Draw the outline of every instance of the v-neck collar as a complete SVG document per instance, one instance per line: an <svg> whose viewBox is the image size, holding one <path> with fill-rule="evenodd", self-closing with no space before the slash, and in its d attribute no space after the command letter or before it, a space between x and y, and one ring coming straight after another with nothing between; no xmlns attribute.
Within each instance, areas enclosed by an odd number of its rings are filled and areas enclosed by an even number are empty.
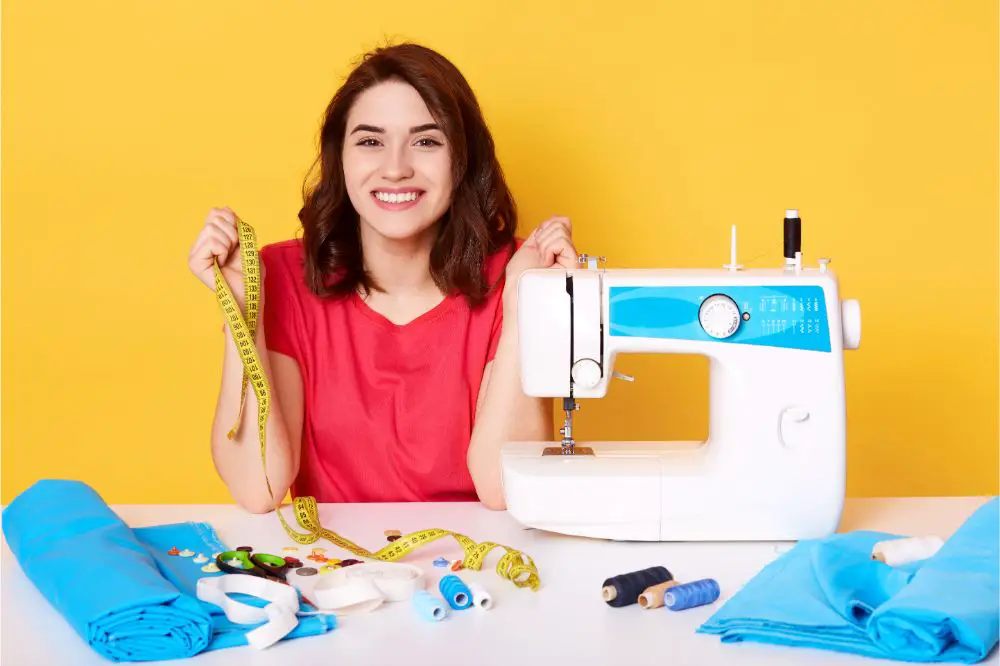
<svg viewBox="0 0 1000 666"><path fill-rule="evenodd" d="M355 308L365 317L383 329L399 332L411 330L439 318L451 310L462 298L461 294L456 292L445 296L440 302L408 322L402 324L398 324L390 320L385 316L368 305L356 290L351 294L351 300Z"/></svg>

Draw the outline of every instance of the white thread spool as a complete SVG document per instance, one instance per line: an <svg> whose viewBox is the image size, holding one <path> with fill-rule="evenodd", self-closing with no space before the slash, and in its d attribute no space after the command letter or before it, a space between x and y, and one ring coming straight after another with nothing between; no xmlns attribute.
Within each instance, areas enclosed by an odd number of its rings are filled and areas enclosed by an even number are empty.
<svg viewBox="0 0 1000 666"><path fill-rule="evenodd" d="M479 609L488 610L492 608L492 598L488 592L480 585L476 583L469 583L468 585L469 589L473 596L473 606Z"/></svg>
<svg viewBox="0 0 1000 666"><path fill-rule="evenodd" d="M943 546L944 542L941 538L934 536L925 536L889 540L876 543L872 552L872 559L885 563L891 566L898 566L930 558Z"/></svg>

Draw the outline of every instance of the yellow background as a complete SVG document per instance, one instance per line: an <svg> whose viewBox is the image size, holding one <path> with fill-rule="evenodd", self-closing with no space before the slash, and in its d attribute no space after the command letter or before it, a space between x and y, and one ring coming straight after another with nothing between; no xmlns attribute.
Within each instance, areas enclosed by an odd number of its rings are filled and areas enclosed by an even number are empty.
<svg viewBox="0 0 1000 666"><path fill-rule="evenodd" d="M783 211L790 206L802 210L805 263L831 256L846 298L861 299L863 346L846 355L849 426L849 496L997 494L998 19L996 2L624 2L333 2L89 2L18 0L3 2L2 403L2 499L5 503L39 477L82 478L112 502L229 502L211 462L208 436L219 380L222 340L214 296L188 273L186 255L210 206L231 205L269 242L295 235L302 179L313 157L321 113L352 62L363 50L388 40L415 39L444 52L467 74L485 110L522 213L524 233L552 214L571 215L580 251L607 255L609 266L718 266L728 260L730 224L738 223L741 263L762 267L780 263ZM706 367L698 358L622 358L620 370L636 374L636 384L616 382L606 402L584 404L576 419L579 438L701 437L707 420Z"/></svg>

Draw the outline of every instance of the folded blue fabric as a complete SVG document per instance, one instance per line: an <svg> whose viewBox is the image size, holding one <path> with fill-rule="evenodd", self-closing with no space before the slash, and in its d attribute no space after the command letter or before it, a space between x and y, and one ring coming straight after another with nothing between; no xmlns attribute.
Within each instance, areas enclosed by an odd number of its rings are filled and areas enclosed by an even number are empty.
<svg viewBox="0 0 1000 666"><path fill-rule="evenodd" d="M723 642L751 641L840 651L899 661L976 663L986 658L997 644L1000 631L1000 498L993 498L978 509L933 557L896 568L870 558L875 543L902 536L866 530L840 534L824 539L803 541L765 568L697 630L701 633L720 635Z"/></svg>
<svg viewBox="0 0 1000 666"><path fill-rule="evenodd" d="M259 625L237 625L230 622L219 607L196 598L197 579L222 573L206 573L190 558L167 555L172 546L206 554L228 550L207 523L188 523L132 529L125 524L92 488L81 482L68 480L41 480L19 495L3 512L3 531L10 549L27 577L89 646L111 661L169 660L190 657L204 651L247 644L245 634ZM324 633L335 627L334 616L304 617L286 638ZM263 599L239 598L242 602L264 605Z"/></svg>

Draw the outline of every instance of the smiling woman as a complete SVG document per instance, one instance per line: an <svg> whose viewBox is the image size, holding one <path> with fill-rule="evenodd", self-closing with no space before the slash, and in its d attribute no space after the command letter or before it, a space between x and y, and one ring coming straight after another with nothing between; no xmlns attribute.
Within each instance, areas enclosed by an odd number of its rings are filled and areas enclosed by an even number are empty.
<svg viewBox="0 0 1000 666"><path fill-rule="evenodd" d="M268 428L267 474L276 497L311 494L320 502L422 501L480 500L490 508L503 509L499 450L505 440L550 440L553 428L550 402L525 397L520 388L516 326L516 277L525 269L576 265L569 220L555 217L543 223L523 242L518 239L516 207L495 154L494 144L471 88L455 66L437 52L415 44L402 44L368 53L328 104L322 130L317 179L307 187L301 211L302 237L265 246L261 251L264 285L257 345L274 391ZM236 501L251 512L273 510L260 462L259 439L252 420L258 407L252 391L239 414L242 364L227 327L221 390L212 431L213 460ZM188 257L191 271L214 292L213 263L217 258L240 306L244 297L234 210L220 207L210 211ZM237 418L243 419L238 441L228 441L226 434Z"/></svg>

